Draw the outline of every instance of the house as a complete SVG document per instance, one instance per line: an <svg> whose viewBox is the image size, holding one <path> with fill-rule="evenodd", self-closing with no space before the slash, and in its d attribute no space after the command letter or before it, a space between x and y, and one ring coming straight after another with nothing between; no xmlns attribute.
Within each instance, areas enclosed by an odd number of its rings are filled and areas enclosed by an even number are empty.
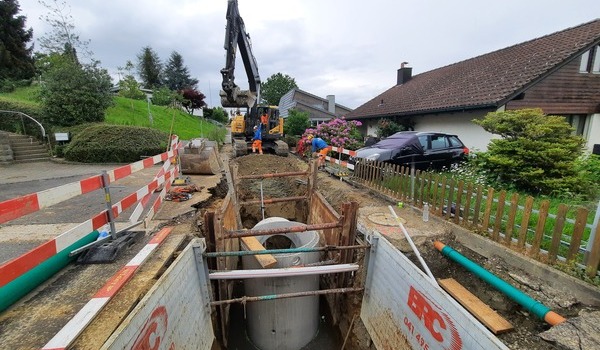
<svg viewBox="0 0 600 350"><path fill-rule="evenodd" d="M586 148L592 152L594 145L600 144L600 18L587 23L496 51L420 74L412 76L412 68L403 66L397 71L397 84L354 110L345 117L349 120L359 120L363 122L361 131L368 135L375 135L378 119L387 118L402 124L412 125L416 131L439 131L457 134L468 147L485 151L490 140L496 136L485 131L471 120L483 118L488 112L529 108L541 108L546 115L563 115L574 128L576 133L586 138Z"/></svg>
<svg viewBox="0 0 600 350"><path fill-rule="evenodd" d="M289 110L293 109L309 113L309 118L313 127L321 123L326 122L337 117L341 117L346 115L352 111L352 110L344 106L335 103L335 95L328 95L326 99L324 99L304 91L297 88L294 88L281 97L279 103L279 112L281 117L288 118Z"/></svg>

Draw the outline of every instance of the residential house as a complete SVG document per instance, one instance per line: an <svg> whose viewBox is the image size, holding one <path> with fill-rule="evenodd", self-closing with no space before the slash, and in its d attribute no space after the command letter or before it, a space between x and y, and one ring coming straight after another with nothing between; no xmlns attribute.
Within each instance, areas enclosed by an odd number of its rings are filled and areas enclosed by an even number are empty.
<svg viewBox="0 0 600 350"><path fill-rule="evenodd" d="M289 110L293 109L309 113L309 118L313 127L321 123L326 122L337 117L341 117L346 115L352 111L352 110L344 106L335 103L335 95L328 95L326 99L314 95L297 88L294 88L281 97L279 103L279 112L281 117L286 118L289 114Z"/></svg>
<svg viewBox="0 0 600 350"><path fill-rule="evenodd" d="M416 131L438 131L456 134L471 148L486 150L490 140L496 136L485 131L471 120L483 118L488 112L529 108L541 108L546 115L562 115L571 123L576 133L585 137L587 150L600 149L600 18L584 24L424 73L412 76L412 68L402 66L397 73L397 84L349 113L347 119L357 119L363 122L362 131L367 135L375 135L378 119L388 118L401 123L412 124Z"/></svg>

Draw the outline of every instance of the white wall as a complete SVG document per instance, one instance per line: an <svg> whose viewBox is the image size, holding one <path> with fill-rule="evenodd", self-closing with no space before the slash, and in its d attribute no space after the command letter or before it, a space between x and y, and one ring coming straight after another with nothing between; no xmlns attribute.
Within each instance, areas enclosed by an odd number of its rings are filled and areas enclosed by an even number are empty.
<svg viewBox="0 0 600 350"><path fill-rule="evenodd" d="M600 144L600 114L593 114L588 117L589 122L588 122L584 131L584 136L587 140L586 147L590 153L593 149L594 144Z"/></svg>
<svg viewBox="0 0 600 350"><path fill-rule="evenodd" d="M425 115L414 119L416 131L421 131L442 132L457 135L470 150L475 151L483 151L487 150L488 143L493 138L499 138L499 136L489 133L479 126L472 122L473 119L482 119L485 114L481 112L465 112L461 113L457 113L438 115Z"/></svg>

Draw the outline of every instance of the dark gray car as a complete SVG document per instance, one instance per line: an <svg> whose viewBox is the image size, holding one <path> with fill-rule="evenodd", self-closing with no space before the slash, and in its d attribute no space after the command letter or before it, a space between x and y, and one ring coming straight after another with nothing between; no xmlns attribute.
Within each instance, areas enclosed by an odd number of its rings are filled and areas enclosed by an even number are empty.
<svg viewBox="0 0 600 350"><path fill-rule="evenodd" d="M356 151L357 155L355 159L351 159L351 163L357 163L361 159L372 160L401 165L410 165L414 164L415 168L423 170L434 169L450 168L465 160L468 154L469 150L456 135L434 132L403 131L394 134L370 146L362 148Z"/></svg>

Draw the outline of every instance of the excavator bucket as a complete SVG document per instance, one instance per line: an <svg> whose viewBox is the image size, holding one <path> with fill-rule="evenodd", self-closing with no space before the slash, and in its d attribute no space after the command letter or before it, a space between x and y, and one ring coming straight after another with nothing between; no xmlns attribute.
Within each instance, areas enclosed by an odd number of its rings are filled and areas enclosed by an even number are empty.
<svg viewBox="0 0 600 350"><path fill-rule="evenodd" d="M220 90L221 104L224 107L245 107L252 108L256 102L257 97L256 94L249 90L241 90L237 87L235 87L230 96L224 90Z"/></svg>
<svg viewBox="0 0 600 350"><path fill-rule="evenodd" d="M199 175L203 174L208 175L212 175L219 174L223 165L218 155L217 146L216 142L200 138L202 139L192 139L183 149L183 154L180 154L181 170L183 174L192 174Z"/></svg>

